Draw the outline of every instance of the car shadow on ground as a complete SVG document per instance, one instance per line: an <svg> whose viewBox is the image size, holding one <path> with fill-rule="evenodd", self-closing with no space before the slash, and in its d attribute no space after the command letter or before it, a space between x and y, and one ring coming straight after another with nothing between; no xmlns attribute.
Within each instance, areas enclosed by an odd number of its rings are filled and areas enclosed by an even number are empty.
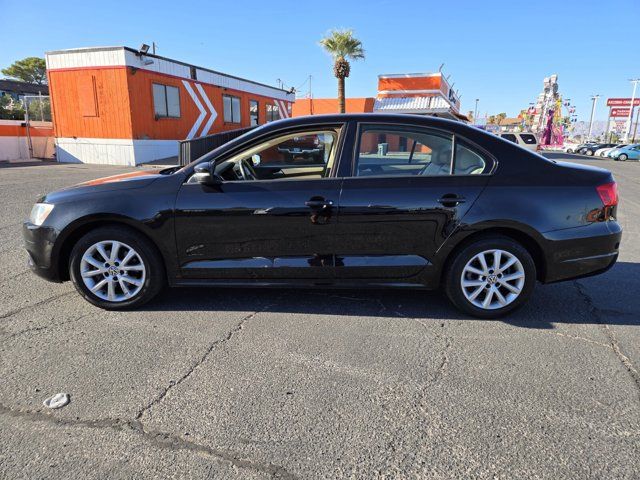
<svg viewBox="0 0 640 480"><path fill-rule="evenodd" d="M50 166L57 165L57 162L50 160L34 160L32 161L22 161L16 162L4 161L0 161L0 169L9 168L31 167L40 166Z"/></svg>
<svg viewBox="0 0 640 480"><path fill-rule="evenodd" d="M301 289L280 289L196 287L166 289L160 298L141 308L150 311L167 311L268 312L288 314L358 317L418 318L423 321L458 320L480 320L458 312L440 291L403 290ZM607 273L594 277L548 285L538 285L530 302L521 309L501 320L506 323L520 328L553 329L557 323L570 324L607 324L640 326L640 263L619 262Z"/></svg>

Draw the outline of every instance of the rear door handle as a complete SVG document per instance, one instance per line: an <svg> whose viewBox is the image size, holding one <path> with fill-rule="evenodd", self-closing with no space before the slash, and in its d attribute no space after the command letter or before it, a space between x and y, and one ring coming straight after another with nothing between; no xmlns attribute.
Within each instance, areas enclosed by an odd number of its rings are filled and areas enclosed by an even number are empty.
<svg viewBox="0 0 640 480"><path fill-rule="evenodd" d="M464 197L453 194L445 194L437 201L445 206L454 206L465 202L466 201Z"/></svg>

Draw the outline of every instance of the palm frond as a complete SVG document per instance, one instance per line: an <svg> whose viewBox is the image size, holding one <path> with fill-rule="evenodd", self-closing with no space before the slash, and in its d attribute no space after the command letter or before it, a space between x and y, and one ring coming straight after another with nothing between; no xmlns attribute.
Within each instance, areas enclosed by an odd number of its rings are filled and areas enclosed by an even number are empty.
<svg viewBox="0 0 640 480"><path fill-rule="evenodd" d="M362 46L362 42L353 36L353 30L349 29L334 29L329 32L326 37L322 38L319 43L334 59L347 59L356 60L365 58L365 52Z"/></svg>

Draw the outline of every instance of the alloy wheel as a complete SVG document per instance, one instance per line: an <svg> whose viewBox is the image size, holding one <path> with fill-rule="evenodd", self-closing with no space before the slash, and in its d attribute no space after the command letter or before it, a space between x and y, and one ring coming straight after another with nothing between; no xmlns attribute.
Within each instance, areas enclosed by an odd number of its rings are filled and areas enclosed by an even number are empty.
<svg viewBox="0 0 640 480"><path fill-rule="evenodd" d="M91 293L103 300L111 302L121 302L131 299L140 293L144 284L146 276L146 268L141 256L130 245L114 240L107 240L96 243L88 248L83 255L80 264L80 273L84 284Z"/></svg>
<svg viewBox="0 0 640 480"><path fill-rule="evenodd" d="M486 310L494 310L505 307L515 301L520 295L525 283L525 273L523 265L516 256L504 250L496 249L481 252L470 259L464 267L461 278L461 285L464 295L468 301L478 308Z"/></svg>

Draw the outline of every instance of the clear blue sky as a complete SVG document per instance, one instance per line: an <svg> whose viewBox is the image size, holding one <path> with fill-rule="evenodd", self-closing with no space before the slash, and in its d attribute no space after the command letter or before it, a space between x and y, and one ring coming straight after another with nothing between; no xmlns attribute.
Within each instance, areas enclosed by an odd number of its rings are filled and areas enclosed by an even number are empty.
<svg viewBox="0 0 640 480"><path fill-rule="evenodd" d="M616 0L452 1L386 0L355 1L343 0L311 1L165 1L143 2L114 0L90 1L32 1L0 0L3 21L0 30L0 68L26 56L42 56L44 51L87 46L124 45L135 47L155 40L161 55L274 85L279 77L289 86L300 86L312 74L314 97L336 96L330 60L316 43L330 27L352 27L365 46L367 59L354 64L347 85L347 96L375 96L378 74L434 71L444 62L444 71L461 91L463 112L473 109L475 98L480 98L480 112L514 114L536 99L544 77L557 72L562 93L576 105L580 121L589 118L591 93L606 96L631 96L629 78L640 77L640 0ZM600 103L596 119L606 119L604 102Z"/></svg>

